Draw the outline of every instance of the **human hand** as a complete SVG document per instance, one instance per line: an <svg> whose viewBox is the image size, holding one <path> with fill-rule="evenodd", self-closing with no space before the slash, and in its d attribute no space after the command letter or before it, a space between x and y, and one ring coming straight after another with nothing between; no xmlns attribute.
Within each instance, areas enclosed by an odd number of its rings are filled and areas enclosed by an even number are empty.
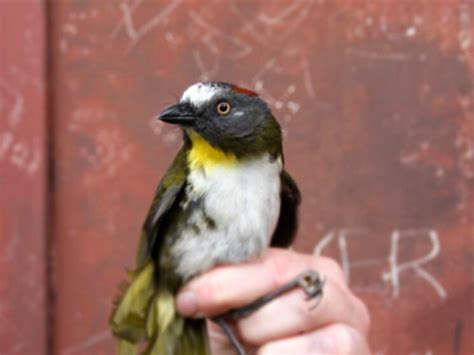
<svg viewBox="0 0 474 355"><path fill-rule="evenodd" d="M302 272L310 269L318 272L326 280L321 301L315 308L310 307L315 301L306 301L304 292L298 289L284 294L245 318L239 319L236 323L237 332L246 347L257 350L257 355L324 354L370 354L367 337L370 320L367 308L348 288L342 271L336 262L326 257L318 257L282 249L271 248L259 259L243 264L219 266L191 280L178 294L177 307L181 314L188 317L211 317L247 305L262 295L266 294L292 280ZM217 325L209 320L208 325L212 353L216 355L234 355L235 351L225 335Z"/></svg>

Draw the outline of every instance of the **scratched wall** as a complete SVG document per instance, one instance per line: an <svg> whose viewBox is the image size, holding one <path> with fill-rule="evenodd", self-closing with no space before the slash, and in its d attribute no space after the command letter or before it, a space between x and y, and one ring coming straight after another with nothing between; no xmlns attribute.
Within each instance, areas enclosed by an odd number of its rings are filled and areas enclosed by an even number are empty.
<svg viewBox="0 0 474 355"><path fill-rule="evenodd" d="M45 21L42 1L25 0L17 2L5 0L0 2L0 354L42 354L46 346L46 321L45 234L45 191L46 185L45 150L45 91L44 74L45 42L44 33Z"/></svg>
<svg viewBox="0 0 474 355"><path fill-rule="evenodd" d="M214 79L225 80L255 89L267 100L284 128L287 166L300 184L304 197L297 250L331 255L341 261L352 288L368 303L373 317L372 348L378 354L471 354L474 350L473 289L474 185L473 34L473 3L469 1L335 1L209 1L185 0L65 1L50 2L51 38L54 152L54 306L54 324L49 323L56 354L110 354L114 346L106 326L110 305L126 266L132 266L137 236L155 186L180 145L180 131L152 120L165 105L175 102L181 90L194 81ZM0 167L9 171L1 181L3 217L1 221L2 269L8 270L10 277L1 276L1 337L11 346L0 352L30 354L43 346L42 266L34 259L43 254L35 228L41 230L41 190L43 167L34 152L41 152L41 118L36 111L42 85L34 59L41 57L40 31L26 32L28 18L20 14L28 2L5 1L0 6L13 6L21 23L2 16L2 39L17 49L14 68L0 68L2 120L0 128ZM33 333L16 346L19 336L5 319L25 317L32 314L30 325L20 328ZM13 199L7 185L13 183L32 199ZM23 112L20 97L27 89L33 102ZM20 235L25 246L19 247L15 235ZM36 306L30 304L32 297L39 297ZM17 283L26 283L16 292Z"/></svg>

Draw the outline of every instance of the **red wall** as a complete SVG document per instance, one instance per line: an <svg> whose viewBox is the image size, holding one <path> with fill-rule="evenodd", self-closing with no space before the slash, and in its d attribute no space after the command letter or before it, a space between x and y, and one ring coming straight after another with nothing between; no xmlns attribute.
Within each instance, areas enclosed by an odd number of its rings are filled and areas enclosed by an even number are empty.
<svg viewBox="0 0 474 355"><path fill-rule="evenodd" d="M2 61L0 80L0 205L2 209L0 224L0 353L36 353L45 346L46 265L51 264L49 306L52 316L47 327L55 354L110 354L114 346L106 325L112 300L126 267L132 266L138 234L156 184L180 145L181 133L152 119L167 104L173 103L186 86L199 80L219 79L255 89L267 100L284 129L287 168L299 182L304 198L296 250L332 255L342 263L351 287L368 303L373 318L372 349L379 354L471 354L474 350L473 331L474 145L473 74L474 70L474 13L471 1L323 1L204 1L188 0L160 1L51 1L45 18L38 1L0 1ZM50 55L49 142L52 173L47 181L55 188L47 194L53 216L47 241L45 237L46 132L45 128L44 57ZM11 122L16 103L14 92L20 92L25 100L19 123ZM26 146L26 163L19 167L16 144ZM49 24L48 51L44 50L43 29L46 18ZM11 132L14 140L4 149L5 135ZM53 258L48 258L44 247L49 243ZM18 67L23 76L7 68Z"/></svg>
<svg viewBox="0 0 474 355"><path fill-rule="evenodd" d="M47 132L46 133L45 57L46 53L44 4L40 1L24 0L20 1L4 0L0 2L0 354L43 354L46 349L47 339L47 283L45 275L46 267L46 192L47 174L45 153Z"/></svg>

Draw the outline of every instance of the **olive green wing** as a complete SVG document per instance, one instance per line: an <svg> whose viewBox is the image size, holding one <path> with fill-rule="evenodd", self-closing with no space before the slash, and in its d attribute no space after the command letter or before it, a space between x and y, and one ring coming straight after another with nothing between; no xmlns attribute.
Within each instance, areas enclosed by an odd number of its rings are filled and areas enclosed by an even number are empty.
<svg viewBox="0 0 474 355"><path fill-rule="evenodd" d="M290 246L294 239L298 225L298 209L301 202L301 195L296 183L290 175L284 170L281 174L281 191L280 195L281 199L280 215L273 235L271 241L271 246L276 247L286 247Z"/></svg>
<svg viewBox="0 0 474 355"><path fill-rule="evenodd" d="M139 267L144 265L151 257L158 239L160 225L167 212L170 210L185 186L188 169L186 151L184 146L178 153L176 157L161 181L158 187L143 226L140 241L137 252L137 263Z"/></svg>
<svg viewBox="0 0 474 355"><path fill-rule="evenodd" d="M186 149L182 148L160 182L143 226L137 257L137 267L132 271L128 273L128 280L121 287L121 293L116 300L109 323L113 333L118 339L118 354L123 355L134 355L138 353L138 345L141 340L147 340L150 346L161 344L166 335L159 342L158 333L165 333L165 328L170 332L176 332L183 327L170 304L174 303L174 298L170 296L170 291L160 286L157 282L156 264L152 258L155 253L154 249L159 247L160 239L160 226L168 213L179 200L181 192L185 185L187 172ZM153 354L169 354L161 351L154 351ZM158 305L166 305L158 308Z"/></svg>

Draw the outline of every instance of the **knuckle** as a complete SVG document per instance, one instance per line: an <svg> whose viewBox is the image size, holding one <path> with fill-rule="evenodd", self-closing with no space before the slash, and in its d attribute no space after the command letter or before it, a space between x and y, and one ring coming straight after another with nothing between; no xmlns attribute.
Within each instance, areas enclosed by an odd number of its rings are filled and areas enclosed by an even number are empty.
<svg viewBox="0 0 474 355"><path fill-rule="evenodd" d="M268 276L270 277L270 281L273 289L278 288L289 280L285 280L285 275L288 274L289 264L289 256L287 253L283 253L279 252L280 253L273 253L268 259L265 264L268 268Z"/></svg>
<svg viewBox="0 0 474 355"><path fill-rule="evenodd" d="M322 273L322 276L326 275L332 279L332 280L344 285L346 284L346 279L343 271L339 263L337 263L334 259L326 257L319 257L315 263L319 268L318 272Z"/></svg>

